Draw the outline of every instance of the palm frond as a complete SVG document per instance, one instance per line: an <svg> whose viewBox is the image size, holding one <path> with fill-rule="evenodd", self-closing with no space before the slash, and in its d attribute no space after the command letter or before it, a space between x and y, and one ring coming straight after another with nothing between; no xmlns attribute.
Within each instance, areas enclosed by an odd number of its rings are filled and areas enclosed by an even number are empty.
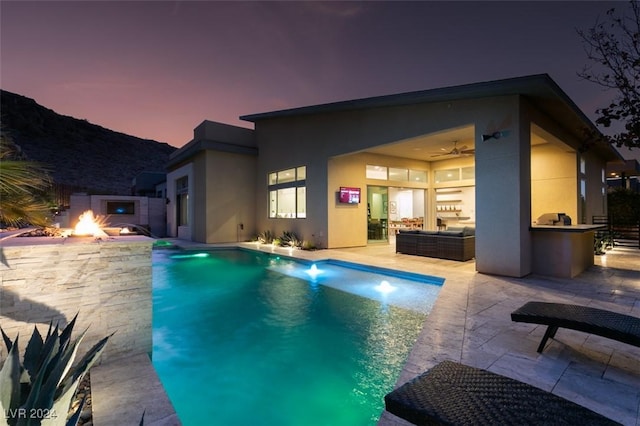
<svg viewBox="0 0 640 426"><path fill-rule="evenodd" d="M49 223L48 219L49 215L50 207L45 201L38 199L30 194L26 193L13 193L11 194L3 194L0 200L0 220L8 225L17 226L28 223L39 226L44 226Z"/></svg>
<svg viewBox="0 0 640 426"><path fill-rule="evenodd" d="M41 191L46 189L51 183L50 179L45 169L39 163L24 161L19 161L5 160L0 163L0 194L9 193L28 192L31 190Z"/></svg>
<svg viewBox="0 0 640 426"><path fill-rule="evenodd" d="M42 226L47 224L50 208L45 198L45 192L50 188L51 180L47 169L41 164L25 160L16 153L16 147L3 131L0 135L0 223L16 226L27 224Z"/></svg>

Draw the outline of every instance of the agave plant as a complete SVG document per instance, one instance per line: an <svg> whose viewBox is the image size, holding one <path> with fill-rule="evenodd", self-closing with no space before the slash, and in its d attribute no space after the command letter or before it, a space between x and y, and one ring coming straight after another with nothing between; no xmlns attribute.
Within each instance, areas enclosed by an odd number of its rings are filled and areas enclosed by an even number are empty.
<svg viewBox="0 0 640 426"><path fill-rule="evenodd" d="M269 229L258 234L257 239L257 241L261 243L262 244L270 244L273 242L274 236L273 234Z"/></svg>
<svg viewBox="0 0 640 426"><path fill-rule="evenodd" d="M288 231L283 231L283 235L280 239L283 246L293 247L293 248L302 246L302 242L294 232Z"/></svg>
<svg viewBox="0 0 640 426"><path fill-rule="evenodd" d="M53 327L51 322L44 340L36 326L24 352L22 365L19 358L18 337L12 342L5 332L0 328L8 353L0 371L0 409L4 416L0 421L0 425L17 426L56 426L60 425L73 426L77 424L84 404L84 399L79 405L76 411L68 417L72 401L80 382L102 353L110 336L103 338L86 353L78 363L73 365L79 345L86 334L86 330L75 340L71 341L71 335L77 316L60 332L58 326Z"/></svg>

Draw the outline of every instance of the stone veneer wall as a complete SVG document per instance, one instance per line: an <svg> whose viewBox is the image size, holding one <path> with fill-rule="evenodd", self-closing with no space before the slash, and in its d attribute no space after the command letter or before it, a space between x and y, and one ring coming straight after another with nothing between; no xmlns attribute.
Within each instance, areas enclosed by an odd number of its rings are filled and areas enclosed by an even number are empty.
<svg viewBox="0 0 640 426"><path fill-rule="evenodd" d="M49 321L65 324L78 312L78 319L72 335L78 337L88 326L88 331L79 349L79 357L102 338L113 333L102 357L103 362L141 353L150 354L152 349L152 271L151 267L152 239L138 236L129 236L97 240L87 237L56 238L38 237L16 237L0 241L0 325L5 332L13 340L19 332L21 351L26 345L36 323L42 335L46 334ZM3 343L0 347L0 358L6 358L6 349Z"/></svg>

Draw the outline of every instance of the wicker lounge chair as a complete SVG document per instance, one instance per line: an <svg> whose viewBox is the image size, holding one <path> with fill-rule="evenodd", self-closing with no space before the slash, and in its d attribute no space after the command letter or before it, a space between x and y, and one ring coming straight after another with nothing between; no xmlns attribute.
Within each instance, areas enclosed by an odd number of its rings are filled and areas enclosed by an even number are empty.
<svg viewBox="0 0 640 426"><path fill-rule="evenodd" d="M640 318L606 310L577 305L541 302L529 302L510 314L512 321L548 325L547 329L537 350L541 354L548 339L554 337L558 328L567 328L598 335L636 346L640 346Z"/></svg>
<svg viewBox="0 0 640 426"><path fill-rule="evenodd" d="M619 424L586 408L548 392L516 380L487 371L450 361L444 361L385 396L386 411L417 425L538 425L542 424L551 425L615 425Z"/></svg>

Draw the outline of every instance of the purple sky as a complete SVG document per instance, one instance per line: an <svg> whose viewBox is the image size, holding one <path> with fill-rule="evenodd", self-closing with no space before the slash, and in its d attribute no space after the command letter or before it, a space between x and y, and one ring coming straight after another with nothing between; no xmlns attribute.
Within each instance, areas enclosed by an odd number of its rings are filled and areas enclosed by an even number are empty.
<svg viewBox="0 0 640 426"><path fill-rule="evenodd" d="M610 7L627 8L627 2L608 3L599 1L344 2L85 1L4 1L0 2L1 26L1 88L29 97L59 113L81 118L116 131L180 146L192 139L194 127L207 119L251 128L252 124L237 119L242 115L329 102L544 73L548 73L588 116L595 120L594 109L607 105L613 94L578 78L576 74L588 62L575 28L589 29Z"/></svg>

